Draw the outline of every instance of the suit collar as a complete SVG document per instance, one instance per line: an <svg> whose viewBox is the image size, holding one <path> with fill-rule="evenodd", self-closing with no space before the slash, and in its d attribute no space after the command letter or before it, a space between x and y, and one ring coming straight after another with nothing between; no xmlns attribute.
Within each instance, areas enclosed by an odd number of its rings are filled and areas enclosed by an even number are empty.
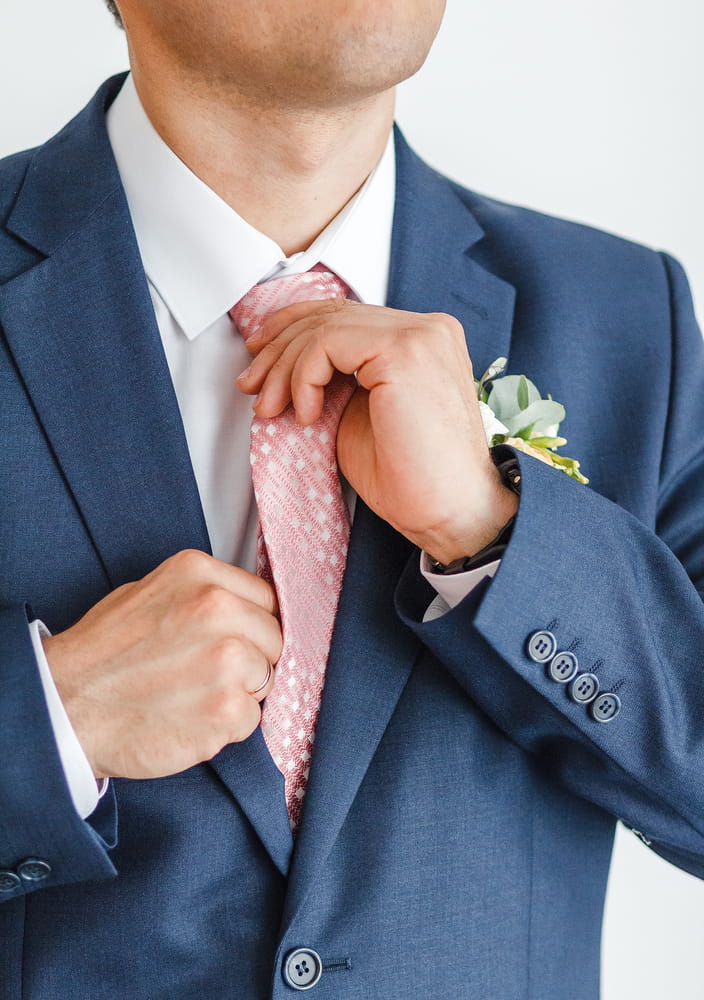
<svg viewBox="0 0 704 1000"><path fill-rule="evenodd" d="M130 75L106 115L108 133L128 202L142 258L151 285L156 288L184 334L192 340L218 320L255 284L267 277L302 272L321 261L339 275L363 302L384 303L387 291L395 178L394 146L391 136L380 162L360 190L325 228L307 250L287 257L275 241L257 230L222 199L181 161L155 130L143 108Z"/></svg>

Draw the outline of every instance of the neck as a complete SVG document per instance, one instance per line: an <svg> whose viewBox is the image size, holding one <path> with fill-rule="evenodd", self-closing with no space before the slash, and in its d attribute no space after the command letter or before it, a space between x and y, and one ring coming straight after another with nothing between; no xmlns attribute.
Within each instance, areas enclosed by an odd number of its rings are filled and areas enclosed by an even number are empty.
<svg viewBox="0 0 704 1000"><path fill-rule="evenodd" d="M316 108L258 106L245 96L225 99L160 75L156 80L132 60L133 77L140 99L156 131L178 157L204 182L252 226L275 241L287 255L306 249L361 187L383 153L393 121L394 93L391 89L354 105Z"/></svg>

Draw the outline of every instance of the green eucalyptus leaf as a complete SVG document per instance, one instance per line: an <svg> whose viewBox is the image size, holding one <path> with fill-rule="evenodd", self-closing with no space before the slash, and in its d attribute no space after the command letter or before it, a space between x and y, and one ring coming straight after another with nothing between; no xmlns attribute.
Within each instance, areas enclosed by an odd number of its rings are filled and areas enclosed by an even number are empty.
<svg viewBox="0 0 704 1000"><path fill-rule="evenodd" d="M531 439L531 444L536 447L551 449L562 447L568 442L564 437L550 436L543 436L541 437L536 437Z"/></svg>
<svg viewBox="0 0 704 1000"><path fill-rule="evenodd" d="M520 410L524 410L528 408L530 401L526 376L520 375L517 391L517 400Z"/></svg>
<svg viewBox="0 0 704 1000"><path fill-rule="evenodd" d="M532 435L534 425L531 424L526 427L516 432L515 436L521 438L527 442L531 440L531 433Z"/></svg>
<svg viewBox="0 0 704 1000"><path fill-rule="evenodd" d="M492 384L488 400L488 404L497 416L503 423L508 424L507 418L511 418L521 411L518 401L518 388L522 378L525 380L528 396L529 405L534 402L540 400L540 393L531 381L522 376L515 376L509 375L496 380Z"/></svg>
<svg viewBox="0 0 704 1000"><path fill-rule="evenodd" d="M499 418L512 436L523 436L521 432L530 427L532 432L538 436L553 437L560 423L564 420L565 411L561 404L548 400L538 399L530 404L526 409L510 415L501 414Z"/></svg>

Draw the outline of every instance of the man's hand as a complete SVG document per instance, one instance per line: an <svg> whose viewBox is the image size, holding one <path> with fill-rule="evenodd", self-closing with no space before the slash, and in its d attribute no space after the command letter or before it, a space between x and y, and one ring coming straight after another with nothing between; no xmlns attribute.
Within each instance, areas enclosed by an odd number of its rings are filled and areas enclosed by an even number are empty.
<svg viewBox="0 0 704 1000"><path fill-rule="evenodd" d="M197 551L183 551L170 558L141 580L121 586L98 603L74 627L44 641L47 658L63 704L96 777L152 778L173 774L215 756L226 744L246 739L260 723L260 702L273 687L273 679L259 692L269 666L279 659L282 644L274 591L266 581Z"/></svg>
<svg viewBox="0 0 704 1000"><path fill-rule="evenodd" d="M245 344L256 357L237 382L244 393L258 393L254 411L261 417L275 417L292 401L299 424L312 425L321 413L325 386L337 371L356 376L358 386L340 422L337 444L338 460L342 472L359 495L378 515L443 564L478 551L493 539L517 509L517 498L502 484L487 447L474 386L473 373L461 324L450 315L410 313L338 299L297 303L273 313Z"/></svg>

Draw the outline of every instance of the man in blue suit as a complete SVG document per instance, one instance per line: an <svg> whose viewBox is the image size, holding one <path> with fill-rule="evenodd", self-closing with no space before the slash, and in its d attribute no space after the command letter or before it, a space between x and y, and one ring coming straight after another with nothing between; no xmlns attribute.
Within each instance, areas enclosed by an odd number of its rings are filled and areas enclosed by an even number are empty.
<svg viewBox="0 0 704 1000"><path fill-rule="evenodd" d="M2 1000L283 998L308 989L323 999L595 1000L598 995L600 922L615 821L621 819L664 858L704 876L704 684L702 680L704 553L704 351L682 269L672 259L607 235L478 197L430 171L392 130L393 86L420 65L442 17L442 0L263 2L120 0L133 73L107 82L83 112L48 144L0 164L0 682L0 996ZM315 386L325 385L334 369L357 373L358 387L341 425L337 452L355 515L300 826L292 835L282 780L262 737L258 719L282 645L275 590L252 572L257 519L247 476L249 394L258 393L257 415L273 418L292 399L303 424L316 423ZM471 376L500 356L566 405L569 445L591 479L589 488L524 455L487 451ZM344 278L359 302L289 306L237 386L247 349L232 333L228 310L254 283L321 262Z"/></svg>

